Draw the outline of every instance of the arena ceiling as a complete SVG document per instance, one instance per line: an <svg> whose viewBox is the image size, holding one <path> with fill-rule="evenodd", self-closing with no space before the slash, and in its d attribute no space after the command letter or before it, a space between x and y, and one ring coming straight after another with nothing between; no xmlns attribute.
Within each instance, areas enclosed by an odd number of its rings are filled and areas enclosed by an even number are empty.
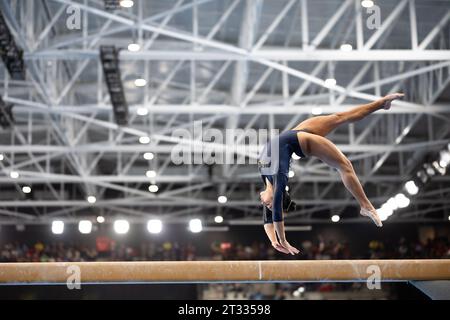
<svg viewBox="0 0 450 320"><path fill-rule="evenodd" d="M0 63L0 91L4 101L14 105L12 126L0 128L0 215L2 224L22 224L45 223L57 217L69 220L98 215L121 216L136 222L156 216L173 223L183 222L197 215L211 222L216 214L221 214L229 224L261 223L261 209L258 199L261 181L255 164L174 164L171 151L180 141L173 137L175 130L201 124L203 129L288 129L314 114L335 112L376 99L390 92L400 91L406 94L405 100L358 123L341 128L329 136L352 161L370 199L378 206L404 189L405 182L415 177L424 164L439 161L440 152L448 147L450 125L450 1L424 0L374 1L380 12L380 25L372 29L367 26L372 14L356 0L195 0L134 1L134 7L107 11L102 0L50 0L46 1L2 0L0 8L18 46L24 50L26 80L12 80L4 65ZM344 188L337 173L314 158L292 162L294 175L290 180L289 188L298 205L297 211L290 214L289 221L301 223L328 222L331 214L340 214L343 222L368 222L358 215L355 202ZM450 210L449 175L430 170L428 181L405 209L397 210L389 222L445 221ZM119 126L115 122L99 56L99 47L112 44L120 49L120 69L129 111L128 125ZM181 141L186 146L202 144L199 135ZM68 22L79 11L79 28L68 28ZM232 143L217 144L216 151L228 153ZM141 50L134 52L127 50L129 43L139 43ZM135 79L146 79L145 86L135 86ZM330 87L325 79L336 79L336 85ZM351 44L353 51L343 50L342 44ZM158 186L157 192L149 192L149 184ZM227 202L219 203L218 196L227 196ZM141 137L149 137L149 143L140 143ZM23 186L31 187L31 193L24 193Z"/></svg>

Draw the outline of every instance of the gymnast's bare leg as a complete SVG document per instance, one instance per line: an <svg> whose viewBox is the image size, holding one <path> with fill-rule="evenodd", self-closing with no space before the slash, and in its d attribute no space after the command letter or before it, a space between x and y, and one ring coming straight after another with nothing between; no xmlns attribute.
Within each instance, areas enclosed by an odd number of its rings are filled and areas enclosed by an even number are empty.
<svg viewBox="0 0 450 320"><path fill-rule="evenodd" d="M361 214L370 217L377 226L381 227L382 223L374 207L367 197L350 161L332 142L324 137L341 125L361 120L370 114L380 109L389 109L392 101L403 97L403 94L392 94L374 102L354 108L350 110L330 115L317 117L306 120L299 124L294 130L306 130L310 133L302 132L298 132L299 142L305 154L309 156L315 156L330 166L337 169L346 188L355 198L358 202L361 208Z"/></svg>
<svg viewBox="0 0 450 320"><path fill-rule="evenodd" d="M309 132L298 132L298 137L300 145L304 153L309 156L315 156L330 166L336 168L339 172L344 185L347 189L355 198L358 202L361 208L360 214L370 217L376 225L381 227L382 223L374 207L367 197L357 176L350 161L345 156L332 142L324 137L341 125L359 121L374 112L381 109L389 109L392 101L403 97L404 95L399 93L395 93L368 104L362 105L347 111L341 112L335 114L311 118L302 122L293 129L296 130L305 130ZM295 254L299 252L296 248L290 245L284 234L284 221L265 224L264 228L267 235L271 241L274 248L284 253ZM261 202L269 208L271 207L273 199L273 186L267 181L265 190L260 193ZM280 239L277 239L277 234Z"/></svg>

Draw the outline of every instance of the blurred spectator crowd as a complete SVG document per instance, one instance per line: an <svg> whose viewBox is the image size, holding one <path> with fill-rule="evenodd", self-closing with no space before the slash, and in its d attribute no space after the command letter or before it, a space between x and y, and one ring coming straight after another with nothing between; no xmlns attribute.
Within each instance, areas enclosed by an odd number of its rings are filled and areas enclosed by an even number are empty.
<svg viewBox="0 0 450 320"><path fill-rule="evenodd" d="M250 245L224 242L215 242L210 245L209 250L205 250L200 255L198 248L192 243L183 244L168 242L157 243L153 242L143 243L139 246L119 244L111 240L97 239L96 244L91 246L62 243L64 242L50 243L38 242L32 245L17 242L13 243L0 244L0 262L49 262L72 261L127 261L154 260L158 261L179 260L262 260L289 259L321 260L332 259L393 259L422 258L450 258L450 244L447 238L437 238L424 243L416 241L411 242L403 238L394 242L371 241L368 245L366 250L359 250L362 252L352 252L348 243L329 241L320 238L316 241L304 241L299 247L301 254L297 256L290 256L279 253L268 244L256 242Z"/></svg>
<svg viewBox="0 0 450 320"><path fill-rule="evenodd" d="M196 260L196 248L191 244L181 246L177 243L165 242L160 244L152 243L144 243L139 247L122 244L117 244L112 241L108 248L100 248L98 244L93 246L70 244L61 242L49 243L38 242L33 245L22 244L17 242L0 245L0 262L56 262L99 261L128 261L151 260L163 261L182 260Z"/></svg>

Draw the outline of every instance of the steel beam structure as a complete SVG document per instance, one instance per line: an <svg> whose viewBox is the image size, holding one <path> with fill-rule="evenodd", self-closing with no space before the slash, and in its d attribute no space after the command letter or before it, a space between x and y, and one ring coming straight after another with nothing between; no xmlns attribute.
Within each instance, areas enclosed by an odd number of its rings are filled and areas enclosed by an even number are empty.
<svg viewBox="0 0 450 320"><path fill-rule="evenodd" d="M313 114L329 114L372 101L391 91L405 91L406 99L360 122L341 128L329 136L353 163L371 199L377 204L399 190L426 157L435 157L449 142L450 102L450 45L448 40L450 12L447 5L423 0L403 0L382 10L381 24L373 31L367 25L368 12L355 0L334 0L326 3L303 0L264 1L256 0L179 0L172 4L157 0L139 2L133 8L107 12L98 1L53 0L40 3L1 0L0 7L17 43L24 49L27 68L27 81L11 80L4 66L0 65L0 92L5 102L14 104L15 125L10 129L0 129L0 223L26 223L38 217L76 217L95 207L112 212L116 206L126 216L145 214L145 207L156 208L165 215L184 221L194 209L209 211L218 208L234 219L250 220L260 215L256 199L259 179L256 166L247 164L175 165L170 155L176 145L205 147L218 153L234 153L254 160L261 145L245 145L245 130L271 129L286 130ZM337 209L351 211L355 203L343 188L335 171L314 160L294 162L290 186L301 207L293 216L299 221L317 221L315 214ZM125 49L131 41L141 46L138 52L120 51L122 79L130 107L130 122L126 127L116 126L99 64L98 46L112 43ZM443 187L450 179L446 176L433 177L426 191L412 199L411 208L396 215L393 221L428 220L438 212L448 215L448 190ZM235 142L205 142L198 134L183 140L173 136L177 129L192 129L194 123L222 132L228 129L243 129ZM79 9L80 27L67 28L68 5ZM133 85L136 78L145 78L148 82L143 88ZM32 186L33 198L21 192L24 185ZM160 190L155 194L146 191L149 184L157 184ZM88 194L98 197L95 205L85 202ZM216 197L225 194L229 201L219 205ZM338 84L329 88L325 81L334 77ZM140 144L138 139L149 136L150 144ZM341 50L342 44L352 44L352 50ZM180 210L187 203L191 209Z"/></svg>

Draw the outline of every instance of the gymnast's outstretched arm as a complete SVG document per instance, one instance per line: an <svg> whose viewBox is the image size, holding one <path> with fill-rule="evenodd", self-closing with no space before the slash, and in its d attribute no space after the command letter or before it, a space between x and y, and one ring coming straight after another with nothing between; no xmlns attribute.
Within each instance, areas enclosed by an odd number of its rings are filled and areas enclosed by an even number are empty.
<svg viewBox="0 0 450 320"><path fill-rule="evenodd" d="M288 179L286 175L280 173L274 176L274 192L272 205L273 217L273 224L280 243L290 254L294 255L299 253L299 250L289 244L286 238L283 217L283 198Z"/></svg>
<svg viewBox="0 0 450 320"><path fill-rule="evenodd" d="M286 238L283 217L283 196L287 181L287 177L283 174L278 174L273 177L274 186L271 186L270 181L266 181L266 190L269 196L273 195L273 198L267 203L262 202L267 206L263 209L264 221L264 228L274 248L281 252L294 255L299 253L299 250L289 244ZM277 235L279 240L277 242Z"/></svg>

